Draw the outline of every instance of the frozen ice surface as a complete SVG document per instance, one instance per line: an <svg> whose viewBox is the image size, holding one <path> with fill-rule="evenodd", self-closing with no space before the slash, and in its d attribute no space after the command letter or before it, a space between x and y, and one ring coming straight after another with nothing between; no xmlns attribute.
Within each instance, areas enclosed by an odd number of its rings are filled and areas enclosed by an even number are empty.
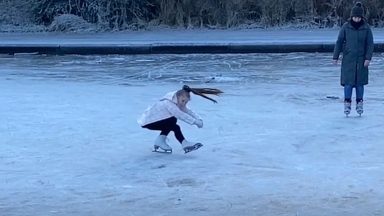
<svg viewBox="0 0 384 216"><path fill-rule="evenodd" d="M38 56L32 55L0 56L0 120L0 216L60 215L124 216L171 215L298 215L313 216L336 215L341 216L384 215L384 154L383 71L384 55L376 53L370 69L370 84L366 86L365 111L361 118L353 111L348 119L343 114L342 89L339 83L339 67L331 64L331 53L292 53L288 54L208 55L146 55L124 56ZM184 84L199 87L215 87L225 91L216 104L193 95L190 107L204 118L204 125L202 129L180 123L187 139L202 142L205 147L186 155L171 133L168 140L175 151L170 155L152 153L151 149L157 133L139 127L135 121L144 109L168 91L180 88Z"/></svg>

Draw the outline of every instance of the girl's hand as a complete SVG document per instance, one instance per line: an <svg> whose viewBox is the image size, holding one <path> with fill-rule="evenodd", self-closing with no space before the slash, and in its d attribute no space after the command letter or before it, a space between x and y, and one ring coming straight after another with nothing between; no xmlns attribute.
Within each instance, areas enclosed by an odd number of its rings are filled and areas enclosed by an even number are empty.
<svg viewBox="0 0 384 216"><path fill-rule="evenodd" d="M203 123L202 119L197 119L194 123L198 128L202 128L203 127Z"/></svg>
<svg viewBox="0 0 384 216"><path fill-rule="evenodd" d="M365 60L364 63L364 67L368 67L370 63L370 60Z"/></svg>
<svg viewBox="0 0 384 216"><path fill-rule="evenodd" d="M338 60L333 60L333 64L336 65L338 64Z"/></svg>

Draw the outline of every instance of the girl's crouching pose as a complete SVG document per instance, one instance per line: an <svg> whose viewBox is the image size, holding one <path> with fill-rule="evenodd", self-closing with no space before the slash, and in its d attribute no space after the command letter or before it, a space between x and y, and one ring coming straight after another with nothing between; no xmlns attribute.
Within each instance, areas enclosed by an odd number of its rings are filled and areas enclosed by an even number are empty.
<svg viewBox="0 0 384 216"><path fill-rule="evenodd" d="M169 133L173 131L176 138L181 145L185 153L195 150L201 147L201 143L187 141L183 135L180 127L177 123L178 119L192 125L196 125L199 129L203 127L203 120L195 113L187 107L187 104L190 100L190 92L210 100L216 103L215 100L204 95L205 94L209 94L218 95L224 92L217 89L207 88L191 88L188 86L184 85L182 89L180 90L167 93L164 97L148 108L147 108L138 121L141 126L150 130L156 130L160 131L160 135L156 138L154 146L154 151L158 151L159 148L168 153L172 153L172 148L167 144L166 139Z"/></svg>

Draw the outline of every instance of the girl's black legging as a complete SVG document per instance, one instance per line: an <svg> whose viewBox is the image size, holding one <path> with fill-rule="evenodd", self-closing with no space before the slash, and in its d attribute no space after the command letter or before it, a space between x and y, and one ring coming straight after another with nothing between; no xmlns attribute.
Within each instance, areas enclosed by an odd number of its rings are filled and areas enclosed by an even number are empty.
<svg viewBox="0 0 384 216"><path fill-rule="evenodd" d="M181 143L185 139L182 133L179 125L177 125L177 118L175 117L171 117L166 119L151 123L143 126L143 128L146 128L152 130L157 130L161 131L160 135L164 135L166 136L171 132L169 131L173 131L177 140Z"/></svg>

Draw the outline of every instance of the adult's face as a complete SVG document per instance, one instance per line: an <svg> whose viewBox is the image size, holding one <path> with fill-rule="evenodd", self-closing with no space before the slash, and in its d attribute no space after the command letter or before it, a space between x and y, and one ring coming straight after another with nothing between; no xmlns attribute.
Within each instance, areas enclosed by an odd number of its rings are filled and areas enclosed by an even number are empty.
<svg viewBox="0 0 384 216"><path fill-rule="evenodd" d="M361 21L362 18L360 17L352 17L352 20L357 23Z"/></svg>

